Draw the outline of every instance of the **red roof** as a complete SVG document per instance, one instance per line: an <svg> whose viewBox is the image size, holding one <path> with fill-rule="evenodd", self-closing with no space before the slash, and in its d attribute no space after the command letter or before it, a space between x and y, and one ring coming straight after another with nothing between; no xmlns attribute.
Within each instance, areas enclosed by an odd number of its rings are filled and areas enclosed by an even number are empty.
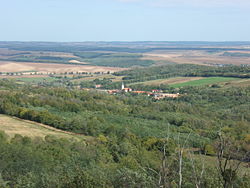
<svg viewBox="0 0 250 188"><path fill-rule="evenodd" d="M148 93L150 92L144 91L132 91L135 93Z"/></svg>

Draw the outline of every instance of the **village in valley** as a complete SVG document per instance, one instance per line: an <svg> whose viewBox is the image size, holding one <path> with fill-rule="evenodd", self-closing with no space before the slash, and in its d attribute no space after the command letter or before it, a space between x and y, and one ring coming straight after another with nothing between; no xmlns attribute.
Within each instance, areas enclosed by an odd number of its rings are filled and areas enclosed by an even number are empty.
<svg viewBox="0 0 250 188"><path fill-rule="evenodd" d="M80 72L82 71L74 72L53 72L31 71L27 71L25 72L0 72L0 77L3 78L13 78L18 80L23 78L30 79L42 78L45 80L42 82L46 82L46 78L50 78L52 79L57 77L60 78L66 77L72 79L79 78L83 78L84 76L82 75L91 75L90 77L94 75L96 76L99 75L108 75L112 73L111 71L105 72ZM103 85L102 84L98 84L94 85L94 88L92 88L84 87L82 88L79 86L74 87L77 89L82 89L87 91L92 90L96 90L100 92L104 92L113 95L129 93L140 95L146 95L146 96L154 98L156 100L158 100L166 98L176 98L180 97L180 93L164 93L164 91L159 89L152 89L151 91L135 90L129 87L125 87L125 85L122 81L121 88L119 89L103 89Z"/></svg>
<svg viewBox="0 0 250 188"><path fill-rule="evenodd" d="M147 91L143 91L133 90L132 88L126 87L125 86L123 82L120 89L101 89L102 85L95 85L95 89L99 91L105 92L111 95L114 95L123 93L127 93L142 94L146 95L150 97L152 97L157 100L163 99L166 98L177 98L181 95L179 93L173 94L169 93L165 93L161 90L153 89L155 90ZM85 90L92 90L89 88L82 88Z"/></svg>

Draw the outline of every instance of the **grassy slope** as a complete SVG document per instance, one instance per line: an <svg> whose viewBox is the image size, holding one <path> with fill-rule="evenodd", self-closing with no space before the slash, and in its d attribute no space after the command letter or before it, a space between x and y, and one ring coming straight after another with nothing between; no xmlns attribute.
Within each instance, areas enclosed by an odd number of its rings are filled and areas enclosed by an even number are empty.
<svg viewBox="0 0 250 188"><path fill-rule="evenodd" d="M205 85L214 84L222 82L226 82L230 81L239 80L238 78L222 77L208 77L210 78L205 78L197 80L195 80L187 82L175 84L170 84L171 86L176 88L186 86L198 86Z"/></svg>
<svg viewBox="0 0 250 188"><path fill-rule="evenodd" d="M48 135L53 135L60 138L73 139L79 140L88 138L85 136L79 135L75 135L75 134L62 131L45 125L38 123L21 119L0 114L0 130L2 131L6 131L4 132L12 138L15 134L19 134L23 136L27 136L33 138L37 137L41 137L43 138Z"/></svg>
<svg viewBox="0 0 250 188"><path fill-rule="evenodd" d="M154 85L167 84L175 88L177 88L185 86L197 86L213 84L227 82L231 83L235 82L239 82L243 81L245 82L249 80L250 79L243 79L228 77L210 77L206 78L202 77L175 77L173 78L166 79L152 80L143 82L139 82L128 84L129 85L141 84L146 85Z"/></svg>

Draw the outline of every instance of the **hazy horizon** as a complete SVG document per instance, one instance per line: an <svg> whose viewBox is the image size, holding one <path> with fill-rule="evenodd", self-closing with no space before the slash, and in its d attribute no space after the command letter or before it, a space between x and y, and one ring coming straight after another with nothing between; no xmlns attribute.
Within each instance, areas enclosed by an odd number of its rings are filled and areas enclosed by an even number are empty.
<svg viewBox="0 0 250 188"><path fill-rule="evenodd" d="M55 41L49 40L51 41L42 40L44 41L36 40L0 40L0 42L12 42L31 43L35 42L33 43L117 43L115 42L124 43L130 43L143 42L147 43L154 42L158 43L159 42L164 42L177 43L179 42L188 43L192 42L197 43L203 43L201 42L208 43L236 43L240 42L245 43L250 43L250 40L229 40L224 40L226 41L220 40L209 40L211 41L205 40L167 40L129 40L97 40L73 41Z"/></svg>

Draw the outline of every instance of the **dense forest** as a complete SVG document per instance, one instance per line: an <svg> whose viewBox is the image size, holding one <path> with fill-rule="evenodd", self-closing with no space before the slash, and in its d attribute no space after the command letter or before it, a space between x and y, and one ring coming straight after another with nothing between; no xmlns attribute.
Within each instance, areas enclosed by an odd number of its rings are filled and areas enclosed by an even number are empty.
<svg viewBox="0 0 250 188"><path fill-rule="evenodd" d="M0 187L165 187L181 187L185 188L220 187L229 188L233 187L246 188L250 186L249 176L250 148L250 87L244 86L217 87L211 86L187 87L178 88L182 97L174 99L155 100L147 96L130 94L109 95L100 91L85 91L62 85L57 87L46 85L33 86L26 84L20 84L7 80L0 80L0 113L45 124L60 129L92 137L81 141L66 140L48 136L44 139L32 139L18 135L11 139L2 131L0 135ZM242 76L249 74L248 67L226 67L222 69L212 67L205 70L203 66L175 65L169 70L161 68L156 70L155 67L122 72L117 74L125 76L125 80L151 78L156 72L161 76L175 76L174 70L180 70L178 75L203 74L237 74ZM178 66L188 66L182 69Z"/></svg>

